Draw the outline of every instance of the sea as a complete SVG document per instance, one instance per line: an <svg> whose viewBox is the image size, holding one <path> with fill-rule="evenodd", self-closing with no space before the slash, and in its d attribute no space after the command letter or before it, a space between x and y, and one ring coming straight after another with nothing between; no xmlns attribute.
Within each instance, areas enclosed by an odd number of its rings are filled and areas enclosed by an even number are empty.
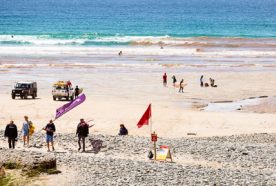
<svg viewBox="0 0 276 186"><path fill-rule="evenodd" d="M109 55L118 54L119 51L123 51L123 55L133 55L137 57L137 61L160 61L179 63L192 62L197 61L200 66L207 59L220 62L227 62L226 58L235 56L237 61L241 61L247 65L251 57L259 58L267 65L274 65L276 42L276 0L157 0L27 0L0 0L0 56L2 60L8 56L22 56L35 55L44 56L66 54L80 56ZM154 56L141 59L137 56ZM176 56L182 56L182 58L173 59ZM160 59L160 55L168 57ZM256 64L260 59L255 59ZM89 61L97 61L97 58ZM196 59L190 56L197 56Z"/></svg>

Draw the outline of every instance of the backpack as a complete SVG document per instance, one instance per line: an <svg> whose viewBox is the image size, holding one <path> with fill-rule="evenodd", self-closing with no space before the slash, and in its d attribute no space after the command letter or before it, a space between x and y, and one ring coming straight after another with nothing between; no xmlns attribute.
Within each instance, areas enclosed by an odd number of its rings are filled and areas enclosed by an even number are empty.
<svg viewBox="0 0 276 186"><path fill-rule="evenodd" d="M33 123L31 122L29 122L29 135L32 136L35 131L35 127Z"/></svg>
<svg viewBox="0 0 276 186"><path fill-rule="evenodd" d="M153 158L153 154L152 151L149 151L148 156L149 159L152 159Z"/></svg>

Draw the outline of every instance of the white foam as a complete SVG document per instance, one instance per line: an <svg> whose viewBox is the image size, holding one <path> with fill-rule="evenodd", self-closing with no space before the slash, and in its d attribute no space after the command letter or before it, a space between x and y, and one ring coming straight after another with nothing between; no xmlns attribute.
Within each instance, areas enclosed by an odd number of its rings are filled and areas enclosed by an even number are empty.
<svg viewBox="0 0 276 186"><path fill-rule="evenodd" d="M85 47L77 46L79 47L65 46L0 46L0 55L49 55L47 56L56 55L69 55L73 56L86 55L117 55L120 50L123 51L123 55L162 55L166 56L171 55L188 55L195 54L195 50L193 49L166 48L166 50L162 50L156 47Z"/></svg>
<svg viewBox="0 0 276 186"><path fill-rule="evenodd" d="M262 98L257 98L253 99L247 99L234 102L215 103L209 103L204 109L204 111L219 112L228 112L235 111L242 108L243 106L256 105L260 103L261 99Z"/></svg>
<svg viewBox="0 0 276 186"><path fill-rule="evenodd" d="M86 42L89 39L55 39L49 38L46 36L30 36L26 35L26 36L21 35L17 35L12 37L11 35L0 35L0 41L9 41L21 43L28 43L34 45L57 45L76 44L80 44L80 45Z"/></svg>

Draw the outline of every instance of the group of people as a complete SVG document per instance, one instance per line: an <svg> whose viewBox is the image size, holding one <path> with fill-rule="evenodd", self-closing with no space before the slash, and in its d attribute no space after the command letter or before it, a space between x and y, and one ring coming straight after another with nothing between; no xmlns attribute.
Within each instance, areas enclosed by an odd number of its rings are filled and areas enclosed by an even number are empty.
<svg viewBox="0 0 276 186"><path fill-rule="evenodd" d="M15 142L18 141L18 130L16 125L12 119L9 124L7 124L4 134L4 136L8 138L9 149L10 148L15 148ZM29 120L28 116L24 116L24 121L22 125L21 133L23 142L23 146L25 147L25 146L29 147L29 143L30 137L33 133L33 123ZM53 152L55 150L54 147L53 138L55 130L55 126L52 120L50 120L48 124L42 129L46 131L46 139L48 150L49 152L50 150L50 144L52 147Z"/></svg>
<svg viewBox="0 0 276 186"><path fill-rule="evenodd" d="M78 97L80 93L80 88L79 90L78 84L75 88L75 92L74 90L75 95L74 95L76 99ZM67 83L67 89L68 93L69 91L72 87L72 84L70 80L68 80Z"/></svg>
<svg viewBox="0 0 276 186"><path fill-rule="evenodd" d="M87 121L86 123L84 119L80 119L80 121L77 126L76 135L78 138L78 150L79 152L82 148L82 152L85 152L85 140L87 136L88 138L89 132L89 128L93 126L93 125L89 126ZM18 139L18 132L17 127L14 121L10 121L10 122L6 127L5 131L4 136L8 138L9 149L10 148L15 148L15 144ZM54 123L52 119L49 122L42 130L46 131L46 140L48 151L49 153L50 151L50 147L52 147L52 151L55 151L54 144L54 133L56 132L56 128ZM23 146L25 146L29 147L29 141L31 134L31 126L33 125L31 121L29 120L28 116L24 116L24 120L21 131L23 143ZM128 135L128 131L124 125L125 124L120 124L120 128L118 136L119 135Z"/></svg>
<svg viewBox="0 0 276 186"><path fill-rule="evenodd" d="M210 84L210 85L206 82L205 84L203 79L204 77L205 76L201 75L200 80L200 86L203 87L209 87L209 86L213 87L217 87L217 85L215 85L215 80L211 78L209 78Z"/></svg>
<svg viewBox="0 0 276 186"><path fill-rule="evenodd" d="M184 79L181 79L179 86L179 93L184 93ZM167 75L165 72L163 75L163 84L166 88L167 84ZM177 80L175 75L173 75L172 78L173 86L176 87Z"/></svg>
<svg viewBox="0 0 276 186"><path fill-rule="evenodd" d="M217 85L215 85L215 80L213 78L209 78L210 84L206 82L205 84L204 81L204 77L205 76L201 75L200 80L200 86L203 87L209 87L209 86L213 87L217 87ZM183 89L184 89L185 84L184 83L184 79L181 79L179 86L179 91L180 93L184 93ZM167 85L167 75L165 72L163 75L163 84L165 88ZM174 87L176 87L177 80L175 75L173 75L172 78L172 82Z"/></svg>

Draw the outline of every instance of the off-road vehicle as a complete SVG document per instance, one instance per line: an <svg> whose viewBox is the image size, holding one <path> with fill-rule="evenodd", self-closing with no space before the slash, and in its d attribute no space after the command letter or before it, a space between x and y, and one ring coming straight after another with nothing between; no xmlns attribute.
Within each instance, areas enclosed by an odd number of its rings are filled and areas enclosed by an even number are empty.
<svg viewBox="0 0 276 186"><path fill-rule="evenodd" d="M34 99L37 97L37 83L35 82L25 82L21 81L23 82L17 82L11 94L13 100L14 99L17 97L20 97L22 99L27 99L29 95L30 96Z"/></svg>
<svg viewBox="0 0 276 186"><path fill-rule="evenodd" d="M54 100L61 100L65 98L68 102L68 100L73 100L74 98L75 93L73 88L67 84L69 83L65 81L59 81L57 82L53 85L52 93L53 99Z"/></svg>

